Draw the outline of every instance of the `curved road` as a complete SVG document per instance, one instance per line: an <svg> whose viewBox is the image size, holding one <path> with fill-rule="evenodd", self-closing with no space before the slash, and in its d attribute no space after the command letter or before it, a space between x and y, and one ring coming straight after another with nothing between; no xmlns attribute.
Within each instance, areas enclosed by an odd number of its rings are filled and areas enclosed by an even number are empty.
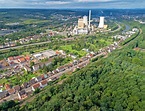
<svg viewBox="0 0 145 111"><path fill-rule="evenodd" d="M118 31L122 28L120 24L116 23L118 26L119 27L115 30L114 30L110 32L114 32L113 33Z"/></svg>

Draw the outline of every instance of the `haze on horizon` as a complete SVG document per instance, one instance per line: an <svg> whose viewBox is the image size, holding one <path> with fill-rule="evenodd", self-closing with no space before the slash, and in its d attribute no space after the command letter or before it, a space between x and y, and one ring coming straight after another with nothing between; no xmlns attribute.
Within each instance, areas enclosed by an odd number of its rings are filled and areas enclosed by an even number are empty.
<svg viewBox="0 0 145 111"><path fill-rule="evenodd" d="M0 8L31 8L46 9L44 8L48 9L52 8L61 9L66 8L70 9L69 8L73 9L78 8L109 8L113 9L111 8L120 9L124 9L128 8L126 9L141 8L145 8L145 0L0 0Z"/></svg>

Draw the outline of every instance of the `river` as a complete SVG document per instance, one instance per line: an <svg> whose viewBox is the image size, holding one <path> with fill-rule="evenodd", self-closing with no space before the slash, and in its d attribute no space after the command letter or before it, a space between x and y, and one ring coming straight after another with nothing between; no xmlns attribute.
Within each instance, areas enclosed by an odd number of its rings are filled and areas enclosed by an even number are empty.
<svg viewBox="0 0 145 111"><path fill-rule="evenodd" d="M124 33L130 30L130 26L125 24L125 28L126 26L125 30L122 31L122 33Z"/></svg>

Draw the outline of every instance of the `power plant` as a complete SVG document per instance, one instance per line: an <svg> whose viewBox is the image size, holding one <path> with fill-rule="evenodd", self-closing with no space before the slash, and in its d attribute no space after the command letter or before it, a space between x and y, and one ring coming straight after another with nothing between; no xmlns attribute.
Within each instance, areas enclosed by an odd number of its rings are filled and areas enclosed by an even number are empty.
<svg viewBox="0 0 145 111"><path fill-rule="evenodd" d="M79 18L78 21L78 25L76 26L75 27L73 31L74 36L75 35L82 34L88 34L91 30L91 10L89 10L89 22L88 20L88 16L83 16L83 18Z"/></svg>
<svg viewBox="0 0 145 111"><path fill-rule="evenodd" d="M81 18L78 19L78 23L76 27L75 25L75 27L72 33L73 33L73 35L83 34L87 34L93 31L94 31L94 25L91 25L91 10L89 10L89 15L88 13L89 17L87 16L86 15ZM99 29L103 29L108 26L106 25L104 25L104 17L100 17L100 21L98 27Z"/></svg>

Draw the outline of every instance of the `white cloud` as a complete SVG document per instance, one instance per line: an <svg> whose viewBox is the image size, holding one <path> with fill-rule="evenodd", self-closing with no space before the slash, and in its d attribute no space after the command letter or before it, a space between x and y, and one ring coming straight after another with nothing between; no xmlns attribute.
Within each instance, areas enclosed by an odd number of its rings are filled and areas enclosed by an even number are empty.
<svg viewBox="0 0 145 111"><path fill-rule="evenodd" d="M76 0L79 2L108 2L113 1L115 0Z"/></svg>
<svg viewBox="0 0 145 111"><path fill-rule="evenodd" d="M47 3L45 4L52 5L62 5L72 3L70 2L57 1L48 1L44 3Z"/></svg>

